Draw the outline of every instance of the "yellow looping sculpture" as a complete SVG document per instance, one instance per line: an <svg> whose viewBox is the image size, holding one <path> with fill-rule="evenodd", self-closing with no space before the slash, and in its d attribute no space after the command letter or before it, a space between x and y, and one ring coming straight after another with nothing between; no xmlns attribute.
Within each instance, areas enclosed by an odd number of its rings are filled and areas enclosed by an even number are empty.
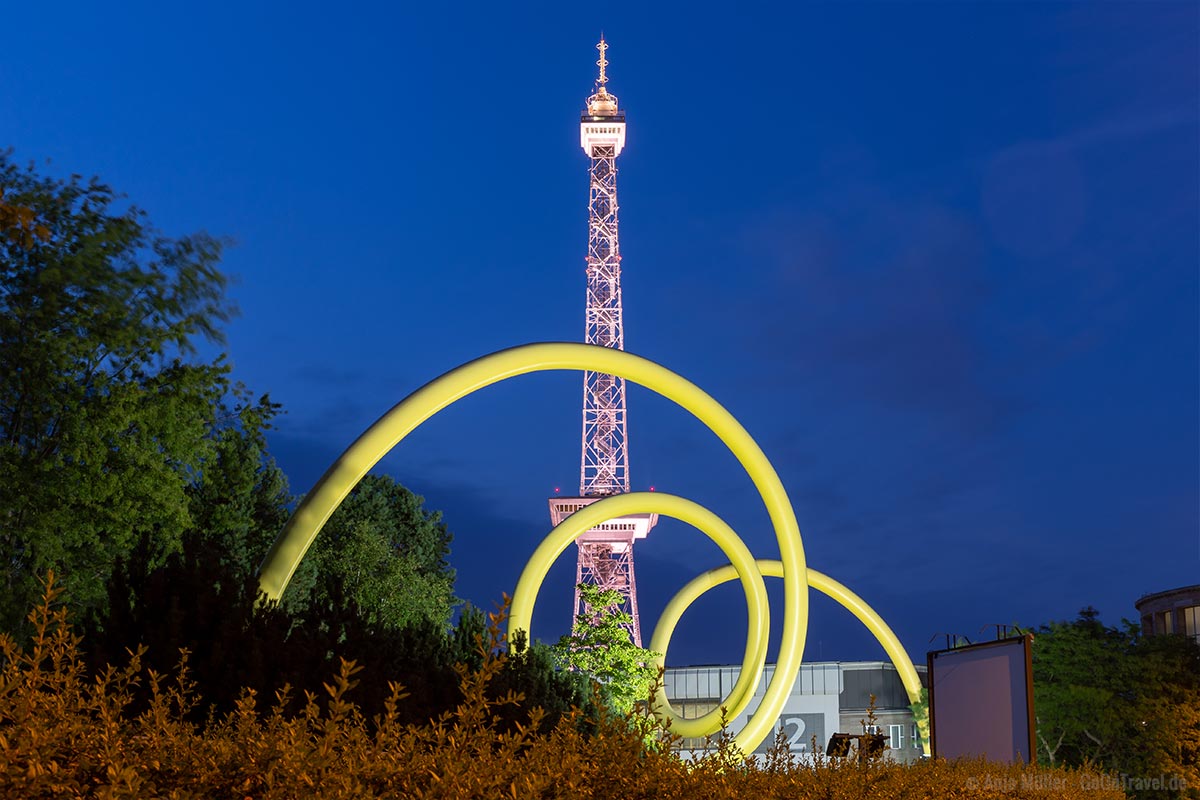
<svg viewBox="0 0 1200 800"><path fill-rule="evenodd" d="M779 477L757 444L731 414L694 384L653 362L619 350L576 343L540 343L511 348L469 362L428 383L388 411L345 451L302 501L265 558L260 571L260 588L268 599L279 599L304 555L333 511L376 463L412 431L442 409L481 388L526 373L551 370L586 370L616 375L646 387L682 406L708 426L727 446L742 465L765 503L780 550L779 570L784 582L783 632L776 667L757 710L734 739L743 752L752 752L772 731L798 674L807 632L809 572L795 515ZM716 541L733 563L727 568L740 577L746 590L750 622L743 674L728 702L741 711L755 691L765 657L768 613L760 570L743 544L722 520L696 504L671 495L633 493L597 501L564 521L536 550L521 578L511 609L510 635L518 629L528 631L536 592L551 563L580 533L604 521L628 513L657 513L673 516L695 525ZM892 634L864 603L867 614L860 616L877 637ZM718 725L706 717L703 735L716 731Z"/></svg>

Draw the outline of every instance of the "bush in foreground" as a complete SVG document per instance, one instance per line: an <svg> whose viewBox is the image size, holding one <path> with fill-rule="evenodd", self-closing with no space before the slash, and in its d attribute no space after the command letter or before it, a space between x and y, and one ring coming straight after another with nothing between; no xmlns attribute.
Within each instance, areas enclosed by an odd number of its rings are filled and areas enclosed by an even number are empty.
<svg viewBox="0 0 1200 800"><path fill-rule="evenodd" d="M367 719L382 713L389 698L388 681L400 682L410 695L397 709L400 723L424 724L462 703L461 685L452 668L459 662L477 670L481 661L475 639L487 633L485 613L467 605L452 628L430 619L417 619L400 628L373 620L334 582L328 583L324 600L299 603L291 608L261 602L257 577L226 562L222 550L197 537L184 536L182 553L171 556L164 565L151 570L142 558L118 565L109 586L109 613L83 629L86 673L99 676L109 664L125 663L128 653L146 645L140 666L165 674L173 673L181 650L190 652L188 676L199 701L188 717L196 722L232 713L246 689L269 701L287 684L292 688L291 703L281 711L292 716L303 707L306 690L324 697L322 686L339 668L340 658L355 662L372 679L357 686L352 698ZM524 694L524 704L500 709L510 723L528 724L528 708L543 707L542 731L548 731L571 707L590 708L590 687L584 676L556 669L548 648L513 643L502 668L488 686L492 699L511 689ZM135 687L128 712L141 710L150 701L144 685Z"/></svg>
<svg viewBox="0 0 1200 800"><path fill-rule="evenodd" d="M638 726L598 709L590 725L582 726L575 711L543 734L538 732L541 715L535 708L528 725L503 724L503 709L521 701L516 692L497 697L487 690L504 665L498 615L491 615L489 635L478 639L479 667L456 667L464 700L454 709L423 725L401 723L398 708L406 701L403 687L391 683L383 712L368 720L350 697L361 676L359 668L345 660L321 697L307 692L298 713L290 713L289 689L266 705L250 690L241 695L233 712L199 723L189 713L199 701L189 681L186 654L172 677L142 666L141 650L121 669L110 667L93 680L86 679L77 636L68 624L66 610L54 607L53 585L29 618L34 634L28 650L20 650L8 636L0 638L0 797L208 798L383 797L428 798L723 798L746 797L803 798L1015 798L1116 800L1124 795L1099 775L1085 771L963 763L928 763L915 766L827 761L812 767L798 764L781 748L759 761L739 762L725 745L711 757L688 765L665 747L647 747ZM149 703L130 706L135 693L148 692Z"/></svg>

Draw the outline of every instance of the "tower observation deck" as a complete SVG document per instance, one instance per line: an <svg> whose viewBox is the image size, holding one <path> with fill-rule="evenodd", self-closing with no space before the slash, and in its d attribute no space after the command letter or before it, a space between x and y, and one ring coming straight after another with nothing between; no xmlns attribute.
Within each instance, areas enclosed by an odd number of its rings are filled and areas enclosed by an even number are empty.
<svg viewBox="0 0 1200 800"><path fill-rule="evenodd" d="M594 93L589 97L580 122L580 144L590 160L589 218L586 281L585 342L624 350L624 336L620 277L621 259L618 236L618 208L616 186L616 159L625 145L626 125L624 113L619 110L617 97L607 91L607 45L602 36L599 45L599 75ZM584 380L580 494L576 497L554 497L549 500L552 523L557 525L570 514L603 497L630 491L625 379L615 376L585 371ZM657 522L657 514L643 514L613 519L584 533L577 541L577 582L619 591L632 620L630 634L635 645L641 645L633 555L634 541L644 538ZM575 590L574 615L590 613Z"/></svg>

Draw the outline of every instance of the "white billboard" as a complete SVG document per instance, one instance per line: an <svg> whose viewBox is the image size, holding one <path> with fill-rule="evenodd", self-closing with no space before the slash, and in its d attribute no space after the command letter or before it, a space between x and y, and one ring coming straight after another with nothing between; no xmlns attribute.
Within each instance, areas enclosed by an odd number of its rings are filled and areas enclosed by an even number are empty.
<svg viewBox="0 0 1200 800"><path fill-rule="evenodd" d="M994 762L1033 762L1036 757L1031 648L1032 634L1023 636L928 653L929 695L932 756L951 759L961 757L981 757Z"/></svg>

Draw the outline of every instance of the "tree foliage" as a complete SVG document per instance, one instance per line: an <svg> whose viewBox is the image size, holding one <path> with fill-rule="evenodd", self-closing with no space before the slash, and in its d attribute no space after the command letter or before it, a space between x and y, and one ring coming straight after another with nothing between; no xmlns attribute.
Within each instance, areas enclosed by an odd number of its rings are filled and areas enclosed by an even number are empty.
<svg viewBox="0 0 1200 800"><path fill-rule="evenodd" d="M13 630L38 594L35 576L55 567L75 605L84 610L101 606L112 564L142 540L148 543L153 563L162 563L193 522L188 487L214 453L221 401L230 388L226 363L195 360L194 344L203 338L220 341L219 325L230 313L224 299L226 279L216 268L223 243L203 233L169 239L156 231L138 208L120 208L114 191L94 179L53 179L16 166L5 152L0 155L0 191L5 203L0 240L0 559L0 625Z"/></svg>
<svg viewBox="0 0 1200 800"><path fill-rule="evenodd" d="M598 683L607 701L618 713L628 713L638 701L645 700L658 675L654 661L660 654L635 645L630 637L631 615L623 609L623 598L617 590L601 590L597 585L578 584L580 596L589 612L577 616L570 636L563 636L555 646L556 655L563 666L583 673Z"/></svg>
<svg viewBox="0 0 1200 800"><path fill-rule="evenodd" d="M218 416L228 421L210 431L210 453L187 489L191 527L198 540L214 550L240 580L255 575L268 550L288 519L293 498L289 491L287 478L267 450L265 435L279 409L265 394L255 403L241 402L232 410L222 409Z"/></svg>
<svg viewBox="0 0 1200 800"><path fill-rule="evenodd" d="M1036 631L1033 654L1035 701L1039 761L1049 764L1079 765L1091 762L1132 776L1173 775L1185 779L1190 786L1200 786L1200 648L1183 636L1140 637L1137 626L1126 621L1119 627L1104 626L1094 608L1084 608L1074 622L1051 622Z"/></svg>
<svg viewBox="0 0 1200 800"><path fill-rule="evenodd" d="M314 574L308 602L319 607L333 607L343 597L352 600L369 621L398 629L422 620L441 625L446 624L457 600L453 594L454 571L448 564L451 536L439 513L425 510L424 499L385 475L368 475L355 487L329 519L305 558ZM284 596L299 603L304 594L303 579Z"/></svg>
<svg viewBox="0 0 1200 800"><path fill-rule="evenodd" d="M48 239L50 234L48 229L38 221L35 212L27 207L6 202L3 197L4 193L0 186L0 234L12 244L23 247L28 248L36 241Z"/></svg>

